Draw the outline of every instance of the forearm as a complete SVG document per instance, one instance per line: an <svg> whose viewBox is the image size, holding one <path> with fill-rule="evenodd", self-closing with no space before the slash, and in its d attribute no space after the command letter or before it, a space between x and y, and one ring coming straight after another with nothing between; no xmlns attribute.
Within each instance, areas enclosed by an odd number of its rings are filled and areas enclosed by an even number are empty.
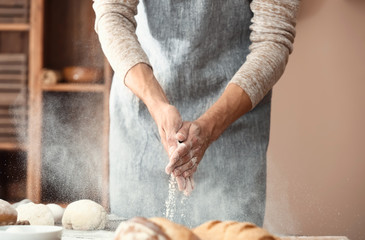
<svg viewBox="0 0 365 240"><path fill-rule="evenodd" d="M270 90L279 79L284 72L289 56L293 49L293 44L295 36L296 14L299 7L300 0L283 0L279 1L271 0L253 0L251 4L251 8L254 14L250 28L252 31L250 37L252 43L250 46L250 53L247 57L245 62L232 78L230 83L236 84L242 88L247 93L251 100L253 109Z"/></svg>
<svg viewBox="0 0 365 240"><path fill-rule="evenodd" d="M208 131L209 141L212 142L216 140L224 131L224 130L240 117L246 113L251 110L252 104L250 98L242 88L235 84L229 84L219 99L196 121Z"/></svg>
<svg viewBox="0 0 365 240"><path fill-rule="evenodd" d="M147 56L141 47L135 32L137 24L135 20L135 16L137 13L138 0L123 1L117 0L94 0L93 8L94 8L96 17L95 22L95 30L98 34L103 51L114 71L121 79L125 80L126 73L134 66L139 63L143 63L150 64Z"/></svg>
<svg viewBox="0 0 365 240"><path fill-rule="evenodd" d="M151 67L143 63L140 63L131 68L128 72L125 79L125 85L140 99L144 102L152 116L156 120L158 110L163 106L170 104L162 88L154 76Z"/></svg>

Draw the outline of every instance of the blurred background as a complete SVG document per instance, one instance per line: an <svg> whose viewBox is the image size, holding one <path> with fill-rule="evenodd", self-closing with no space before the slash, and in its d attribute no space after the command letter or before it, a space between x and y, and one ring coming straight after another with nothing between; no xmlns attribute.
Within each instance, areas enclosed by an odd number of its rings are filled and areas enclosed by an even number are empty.
<svg viewBox="0 0 365 240"><path fill-rule="evenodd" d="M352 240L365 240L365 87L365 0L302 0L302 6L298 20L294 51L290 58L285 74L274 88L272 111L271 134L268 155L268 190L265 226L273 232L306 235L346 235Z"/></svg>
<svg viewBox="0 0 365 240"><path fill-rule="evenodd" d="M108 98L112 72L102 53L93 28L94 16L90 0L0 0L0 40L0 198L13 202L29 197L36 202L55 202L63 204L82 198L89 198L107 205L108 199L108 140ZM365 68L365 0L303 0L299 15L294 50L284 75L274 89L272 108L271 136L268 154L267 204L264 228L281 235L341 235L353 240L365 239ZM71 77L67 77L65 69L71 66L85 68L94 73L81 83Z"/></svg>

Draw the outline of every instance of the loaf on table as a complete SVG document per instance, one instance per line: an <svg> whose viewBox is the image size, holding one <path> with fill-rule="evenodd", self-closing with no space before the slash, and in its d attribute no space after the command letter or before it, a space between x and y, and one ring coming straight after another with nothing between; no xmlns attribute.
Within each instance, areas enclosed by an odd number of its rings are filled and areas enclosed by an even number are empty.
<svg viewBox="0 0 365 240"><path fill-rule="evenodd" d="M17 213L16 209L11 206L8 202L1 199L0 200L0 226L3 225L12 225L16 223L17 219Z"/></svg>
<svg viewBox="0 0 365 240"><path fill-rule="evenodd" d="M182 225L178 224L175 223L164 218L150 218L149 220L159 226L166 235L172 240L200 240L190 229Z"/></svg>
<svg viewBox="0 0 365 240"><path fill-rule="evenodd" d="M197 227L192 230L201 240L280 240L280 238L274 236L269 233L265 230L251 223L245 222L223 221L209 221Z"/></svg>
<svg viewBox="0 0 365 240"><path fill-rule="evenodd" d="M172 222L166 219L162 218L152 218L148 219L140 217L136 217L128 221L121 223L116 231L114 240L132 239L145 240L200 240L191 230L181 225Z"/></svg>

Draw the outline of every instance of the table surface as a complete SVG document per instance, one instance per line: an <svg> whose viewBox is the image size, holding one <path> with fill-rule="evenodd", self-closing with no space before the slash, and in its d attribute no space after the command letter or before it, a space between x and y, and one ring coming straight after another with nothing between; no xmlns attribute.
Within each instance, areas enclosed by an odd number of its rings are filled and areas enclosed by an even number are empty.
<svg viewBox="0 0 365 240"><path fill-rule="evenodd" d="M112 240L114 236L114 232L112 231L84 231L68 230L64 229L63 232L62 236L62 240L74 240L87 239L94 240L92 239L105 240Z"/></svg>
<svg viewBox="0 0 365 240"><path fill-rule="evenodd" d="M96 239L101 240L113 240L114 232L112 231L83 231L67 230L63 230L62 240L78 240L82 239L87 240L92 240ZM280 240L350 240L346 237L340 236L312 236L314 237L308 236L284 236L280 238L282 239Z"/></svg>

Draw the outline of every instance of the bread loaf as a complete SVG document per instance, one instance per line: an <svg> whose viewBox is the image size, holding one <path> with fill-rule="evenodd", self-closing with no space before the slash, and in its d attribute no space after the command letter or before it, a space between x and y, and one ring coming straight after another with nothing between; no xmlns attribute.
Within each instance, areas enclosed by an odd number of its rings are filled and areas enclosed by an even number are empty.
<svg viewBox="0 0 365 240"><path fill-rule="evenodd" d="M262 229L251 223L245 222L223 221L209 221L193 229L193 232L202 240L280 240L279 238L275 237L267 232L266 230Z"/></svg>
<svg viewBox="0 0 365 240"><path fill-rule="evenodd" d="M137 240L200 240L191 230L181 225L172 222L166 219L162 218L153 218L149 219L138 217L125 222L121 223L116 231L114 240L132 239Z"/></svg>
<svg viewBox="0 0 365 240"><path fill-rule="evenodd" d="M177 224L164 218L150 218L149 220L153 222L158 225L167 236L172 240L200 240L190 229L182 225Z"/></svg>
<svg viewBox="0 0 365 240"><path fill-rule="evenodd" d="M3 225L11 225L16 223L17 219L17 213L16 209L11 206L8 202L0 199L0 226Z"/></svg>
<svg viewBox="0 0 365 240"><path fill-rule="evenodd" d="M148 219L139 217L121 223L118 228L114 240L125 240L129 239L138 240L280 240L280 239L270 234L265 230L251 223L246 222L224 221L209 221L191 230L183 226L170 221L164 218L152 218Z"/></svg>

